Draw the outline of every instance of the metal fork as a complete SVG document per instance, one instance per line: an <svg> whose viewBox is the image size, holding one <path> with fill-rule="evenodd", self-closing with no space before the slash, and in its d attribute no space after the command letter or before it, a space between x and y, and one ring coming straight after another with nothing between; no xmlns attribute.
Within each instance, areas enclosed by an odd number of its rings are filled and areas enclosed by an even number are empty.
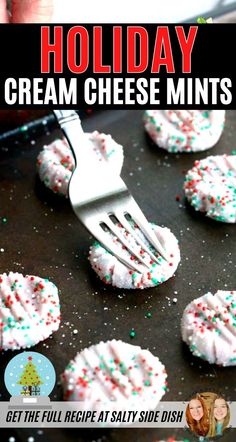
<svg viewBox="0 0 236 442"><path fill-rule="evenodd" d="M158 255L168 261L168 257L163 247L157 238L145 216L131 195L124 182L119 176L112 173L109 167L105 162L99 161L87 136L84 134L79 116L75 111L67 110L53 110L54 114L67 140L75 158L76 166L69 184L69 197L74 211L78 218L95 238L120 261L134 271L142 273L145 268L151 269L153 261L159 264ZM150 263L143 261L142 256L135 251L133 247L122 233L121 226L133 236L138 246L150 255ZM146 238L152 247L153 251L147 246L134 229L126 217L128 214ZM103 225L119 240L123 247L123 250L115 244L112 238L108 231L104 230ZM130 252L132 260L124 251L124 248ZM119 228L114 221L114 217L119 223Z"/></svg>

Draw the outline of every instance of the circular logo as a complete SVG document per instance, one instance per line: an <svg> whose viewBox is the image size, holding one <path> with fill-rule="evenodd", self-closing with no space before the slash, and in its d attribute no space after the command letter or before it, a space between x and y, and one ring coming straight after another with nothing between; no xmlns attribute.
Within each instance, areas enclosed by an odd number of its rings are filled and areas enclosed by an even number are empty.
<svg viewBox="0 0 236 442"><path fill-rule="evenodd" d="M202 392L194 395L187 405L186 412L186 420L189 428L194 435L197 436L199 441L210 440L215 440L222 436L225 431L229 426L230 420L230 408L228 403L223 396L212 392Z"/></svg>
<svg viewBox="0 0 236 442"><path fill-rule="evenodd" d="M56 380L55 370L51 362L42 354L35 352L28 352L28 351L17 355L11 359L5 370L4 379L6 387L11 396L25 396L29 397L38 396L48 396L54 388Z"/></svg>

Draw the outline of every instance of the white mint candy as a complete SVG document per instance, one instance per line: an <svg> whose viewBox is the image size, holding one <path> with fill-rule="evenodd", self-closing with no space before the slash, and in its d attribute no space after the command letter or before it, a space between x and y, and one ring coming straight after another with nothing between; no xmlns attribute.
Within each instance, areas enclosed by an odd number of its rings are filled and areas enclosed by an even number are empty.
<svg viewBox="0 0 236 442"><path fill-rule="evenodd" d="M184 185L185 194L188 200L193 207L197 211L205 212L207 216L217 221L232 223L236 223L236 155L219 155L215 156L210 156L194 163L194 167L187 172Z"/></svg>
<svg viewBox="0 0 236 442"><path fill-rule="evenodd" d="M10 272L9 274L3 273L0 277L0 349L7 350L7 349L16 350L33 346L49 337L52 333L58 330L60 322L60 308L57 287L51 282L36 276L23 276L22 274Z"/></svg>
<svg viewBox="0 0 236 442"><path fill-rule="evenodd" d="M215 295L209 293L192 301L185 309L182 319L181 328L183 341L187 343L192 353L197 356L213 364L224 366L236 365L236 291L224 291L218 290Z"/></svg>
<svg viewBox="0 0 236 442"><path fill-rule="evenodd" d="M83 410L116 410L120 411L131 410L150 410L155 409L164 394L166 390L166 381L167 375L164 366L157 357L153 355L150 351L141 349L139 346L135 346L118 340L105 341L78 352L74 360L69 363L61 377L64 394L64 399L70 401L81 401L83 404Z"/></svg>
<svg viewBox="0 0 236 442"><path fill-rule="evenodd" d="M183 152L196 152L203 151L212 147L217 143L223 131L225 119L225 110L219 110L147 110L144 115L144 125L145 129L155 144L164 149L172 153Z"/></svg>
<svg viewBox="0 0 236 442"><path fill-rule="evenodd" d="M47 187L51 189L55 193L67 196L68 194L68 187L71 176L75 166L74 158L71 150L66 140L64 139L59 139L44 147L38 156L37 163L38 172L41 179ZM124 157L123 154L123 147L119 144L115 142L111 135L107 135L94 130L94 132L85 134L91 142L95 153L100 161L105 161L114 173L119 175L121 171ZM83 148L83 146L78 146L78 148Z"/></svg>
<svg viewBox="0 0 236 442"><path fill-rule="evenodd" d="M113 255L105 249L98 243L91 245L89 259L92 267L104 283L112 285L119 288L134 289L140 289L157 286L172 277L176 270L180 261L180 254L178 242L176 238L168 228L164 228L151 224L152 227L158 239L162 245L169 259L167 261L156 253L157 263L151 260L149 255L139 247L131 235L122 228L120 228L121 233L125 234L125 238L132 246L143 262L151 263L151 270L144 266L142 273L133 271L122 263ZM131 262L139 262L130 255L129 251L124 249L117 238L113 238L117 245ZM140 231L137 226L133 225L136 232L147 246L149 244Z"/></svg>

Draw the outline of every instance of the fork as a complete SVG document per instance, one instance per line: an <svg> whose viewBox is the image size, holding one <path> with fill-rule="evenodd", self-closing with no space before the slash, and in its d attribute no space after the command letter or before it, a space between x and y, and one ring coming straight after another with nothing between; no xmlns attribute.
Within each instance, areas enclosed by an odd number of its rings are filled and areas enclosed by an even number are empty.
<svg viewBox="0 0 236 442"><path fill-rule="evenodd" d="M108 165L98 159L93 149L93 146L88 137L83 131L79 116L74 110L53 110L54 114L65 136L74 155L76 166L69 184L69 196L71 204L76 215L81 222L96 239L121 262L133 271L143 273L145 267L151 269L153 261L159 265L158 255L168 261L168 257L162 245L158 239L146 218L119 175L113 174ZM150 256L150 264L147 260L143 261L142 257L127 240L122 231L125 231L132 235L137 245ZM137 233L130 222L127 219L127 215L133 220L149 243L151 247L148 246ZM113 234L122 244L123 249L116 245L112 238ZM129 251L131 257L124 252L124 249ZM118 220L119 228L117 225Z"/></svg>

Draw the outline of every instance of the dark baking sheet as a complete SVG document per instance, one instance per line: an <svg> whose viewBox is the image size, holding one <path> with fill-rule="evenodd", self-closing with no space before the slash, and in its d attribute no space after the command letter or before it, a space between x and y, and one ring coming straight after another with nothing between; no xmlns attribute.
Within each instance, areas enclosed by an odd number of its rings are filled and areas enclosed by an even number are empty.
<svg viewBox="0 0 236 442"><path fill-rule="evenodd" d="M17 271L26 274L35 274L52 280L60 289L62 320L60 330L49 339L33 348L48 357L54 365L59 376L67 363L80 350L103 339L117 338L150 349L165 364L168 374L169 390L164 400L188 400L194 392L211 390L222 392L228 400L236 400L235 368L218 368L191 356L187 347L182 344L180 334L180 319L184 308L193 298L218 289L236 290L235 270L236 264L235 226L212 221L194 211L187 205L182 191L184 172L190 168L195 160L211 154L231 153L236 147L236 111L227 112L226 126L222 138L214 149L200 154L170 154L152 145L144 133L141 111L103 111L92 115L84 121L84 130L91 131L95 129L109 133L124 146L125 158L122 174L131 191L150 221L169 227L180 241L182 260L175 277L157 288L131 291L116 289L101 283L90 267L87 258L91 239L74 215L67 200L58 197L44 187L36 175L36 157L42 146L59 135L59 131L45 128L39 135L26 132L22 138L1 142L0 153L0 218L7 217L7 223L0 223L0 248L5 250L0 255L0 272ZM4 441L13 435L17 441L25 441L33 435L35 442L55 441L147 442L174 435L192 440L191 436L183 430L154 429L72 430L49 429L39 432L35 430L15 430L8 431L0 430ZM3 372L8 362L15 353L7 352L0 355L1 371L1 384L3 384ZM54 401L61 399L61 389L57 384L51 397ZM224 441L235 441L236 431L232 430L224 437ZM131 339L129 335L132 328L136 330L136 337ZM2 385L2 399L9 398ZM149 310L153 314L150 319L144 317ZM175 305L172 301L173 297L179 299ZM74 329L80 332L76 335L72 334Z"/></svg>

